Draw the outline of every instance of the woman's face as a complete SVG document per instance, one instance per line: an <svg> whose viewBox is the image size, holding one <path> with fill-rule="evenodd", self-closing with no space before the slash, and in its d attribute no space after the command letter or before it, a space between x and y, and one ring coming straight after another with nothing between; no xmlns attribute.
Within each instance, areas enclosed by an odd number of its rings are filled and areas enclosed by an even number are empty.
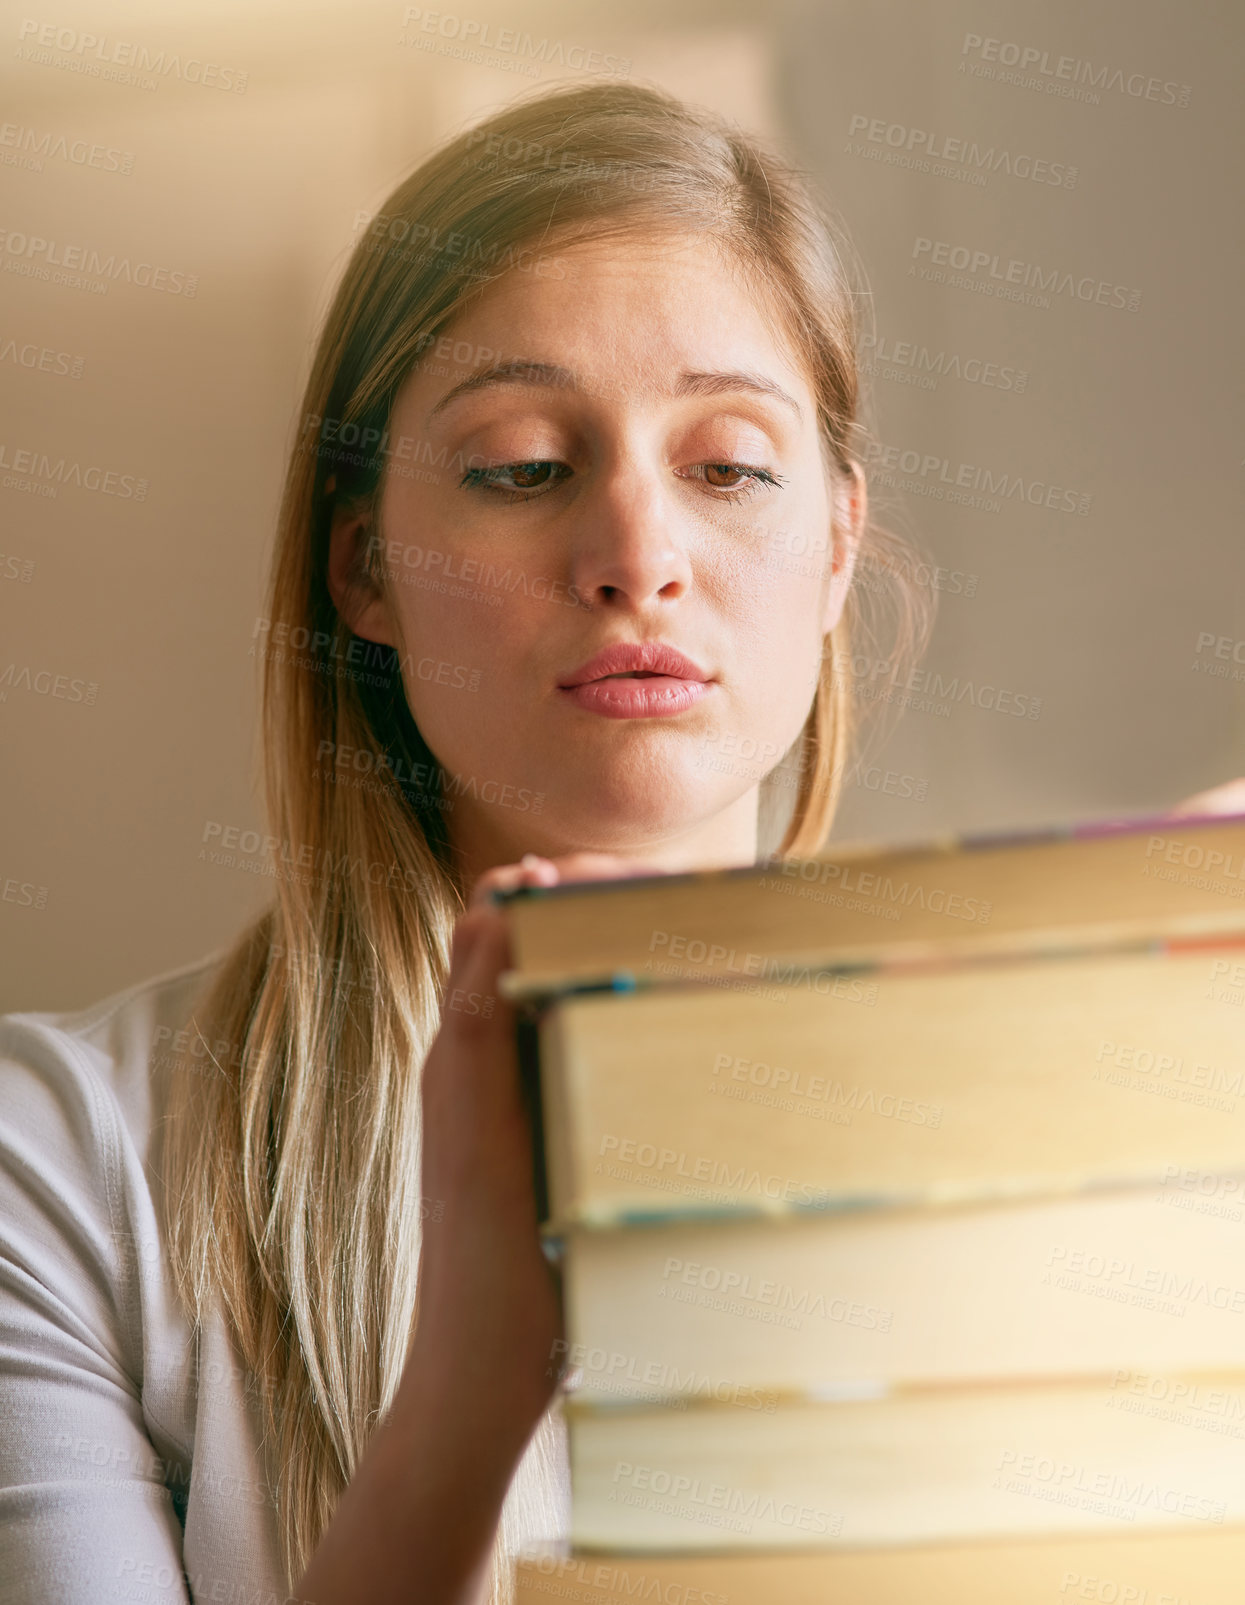
<svg viewBox="0 0 1245 1605"><path fill-rule="evenodd" d="M357 635L397 647L410 709L430 749L451 777L450 836L475 870L533 851L551 856L579 849L635 854L672 867L749 861L756 853L758 782L796 738L811 707L825 635L841 613L864 509L861 482L845 482L835 508L821 450L814 395L786 342L738 269L705 237L658 235L573 245L487 287L405 381L391 414L379 529L334 528L333 592ZM381 543L386 594L346 601L343 584L350 536ZM640 654L593 664L602 649L622 647ZM689 662L643 655L659 643Z"/></svg>

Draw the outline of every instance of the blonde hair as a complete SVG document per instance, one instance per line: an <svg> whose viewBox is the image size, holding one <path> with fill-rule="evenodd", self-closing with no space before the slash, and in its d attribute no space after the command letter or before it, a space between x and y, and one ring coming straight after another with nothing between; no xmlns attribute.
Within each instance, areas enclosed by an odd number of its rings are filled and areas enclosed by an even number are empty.
<svg viewBox="0 0 1245 1605"><path fill-rule="evenodd" d="M356 642L335 609L325 575L333 506L378 505L390 408L399 385L472 293L559 237L590 238L666 224L712 232L766 285L812 378L828 468L849 471L858 429L856 299L844 247L791 166L724 121L648 86L606 83L537 92L446 143L398 186L353 250L318 343L286 478L268 596L269 640L284 626L293 651L267 649L262 666L262 728L268 833L279 845L274 902L228 953L194 1021L211 1053L207 1072L174 1078L164 1148L166 1234L178 1292L194 1322L219 1298L258 1393L285 1568L293 1590L399 1384L415 1319L421 1208L418 1189L420 1067L437 1029L451 933L464 896L447 852L443 794L415 778L439 773L407 707L395 651ZM783 854L814 853L829 834L856 726L847 641L857 624L852 594L833 634L807 721L792 754ZM370 785L338 784L332 753L366 754ZM894 570L895 539L871 529L864 540L880 570ZM493 1598L509 1598L506 1531L495 1554ZM899 585L900 610L919 635L923 599Z"/></svg>

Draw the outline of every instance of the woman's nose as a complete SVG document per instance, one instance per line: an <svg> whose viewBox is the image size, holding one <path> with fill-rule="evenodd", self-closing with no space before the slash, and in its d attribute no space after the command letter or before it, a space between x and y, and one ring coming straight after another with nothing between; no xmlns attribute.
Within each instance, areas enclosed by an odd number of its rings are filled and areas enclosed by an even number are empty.
<svg viewBox="0 0 1245 1605"><path fill-rule="evenodd" d="M669 471L619 466L601 474L577 511L581 514L573 535L572 580L579 594L589 603L635 610L649 608L656 602L675 602L688 593L693 573L677 509L662 476Z"/></svg>

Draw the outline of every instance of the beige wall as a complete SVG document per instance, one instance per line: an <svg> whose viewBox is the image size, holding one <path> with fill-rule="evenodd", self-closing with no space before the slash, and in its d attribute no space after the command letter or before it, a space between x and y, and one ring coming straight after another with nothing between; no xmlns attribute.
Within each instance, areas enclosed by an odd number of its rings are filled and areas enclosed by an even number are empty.
<svg viewBox="0 0 1245 1605"><path fill-rule="evenodd" d="M837 834L910 835L1157 808L1245 769L1245 626L1236 297L1240 128L1229 35L1241 31L1230 10L1145 4L1023 6L1002 1L642 8L464 3L444 17L529 32L555 58L581 46L629 57L633 71L789 142L845 218L869 275L884 352L874 386L877 437L897 463L874 476L875 501L931 551L946 588L926 672L884 750L849 789ZM283 463L314 330L363 210L376 205L433 141L521 89L569 75L557 64L529 76L402 43L404 5L338 1L324 5L121 5L26 13L65 32L45 46L9 13L0 176L9 247L22 235L196 276L194 296L114 280L103 293L15 272L23 250L0 249L0 434L9 465L22 449L146 483L143 499L61 484L54 497L1 482L0 690L6 782L0 802L0 1009L69 1007L218 947L266 900L263 877L199 857L208 825L256 827L253 634ZM1141 292L1136 311L1053 293L1044 307L923 276L936 251L922 239L1090 284ZM217 67L216 86L148 74L154 88L76 70L81 35ZM970 34L1067 58L1110 81L1079 100L1008 81ZM1041 175L938 173L885 160L915 129L961 158L973 142ZM982 478L1032 497L1054 485L1086 512L1060 512L1000 494L997 509L948 501L947 481ZM22 151L26 135L110 151L101 167ZM1023 391L952 376L970 362L1026 374ZM931 384L908 383L922 360L944 370ZM884 688L887 675L863 664L864 684Z"/></svg>

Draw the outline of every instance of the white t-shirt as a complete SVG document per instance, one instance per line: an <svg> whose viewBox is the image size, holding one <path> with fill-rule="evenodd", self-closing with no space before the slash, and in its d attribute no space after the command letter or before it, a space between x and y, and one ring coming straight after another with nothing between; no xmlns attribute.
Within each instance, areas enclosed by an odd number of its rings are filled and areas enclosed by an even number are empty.
<svg viewBox="0 0 1245 1605"><path fill-rule="evenodd" d="M224 956L224 949L71 1013L15 1013L0 1017L0 1605L201 1605L280 1605L287 1599L273 1502L260 1450L260 1418L255 1389L218 1312L205 1322L198 1348L175 1295L160 1228L158 1151L164 1091L176 1062L172 1044ZM564 1428L552 1410L531 1442L510 1489L502 1527L511 1545L562 1534L567 1500ZM525 1518L552 1475L563 1516L559 1532L531 1531Z"/></svg>

